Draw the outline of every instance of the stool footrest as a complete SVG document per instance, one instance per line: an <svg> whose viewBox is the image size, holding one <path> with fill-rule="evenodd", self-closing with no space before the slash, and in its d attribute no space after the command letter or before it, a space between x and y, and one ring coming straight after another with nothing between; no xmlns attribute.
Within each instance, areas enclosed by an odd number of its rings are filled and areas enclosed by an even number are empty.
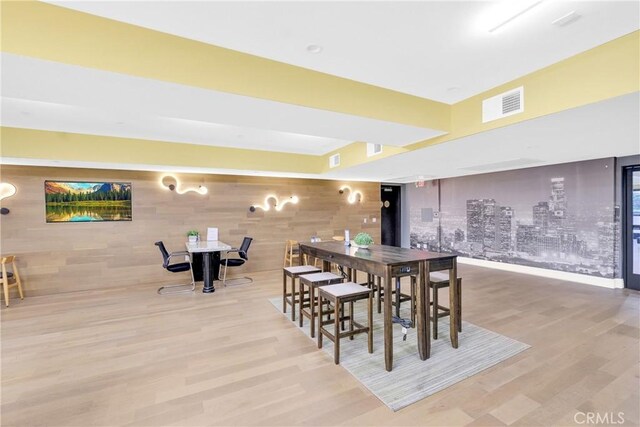
<svg viewBox="0 0 640 427"><path fill-rule="evenodd" d="M369 333L369 328L365 326L359 325L352 331L347 330L339 332L338 338L340 339L354 336L363 333ZM326 337L328 337L331 341L335 343L335 338L334 334L323 328L322 327L321 332ZM356 324L354 321L354 327Z"/></svg>
<svg viewBox="0 0 640 427"><path fill-rule="evenodd" d="M319 320L319 325L322 326L330 324L334 324L335 319L333 318L329 318L331 319ZM352 318L348 315L346 316L341 316L338 321L341 322L350 320ZM355 325L355 320L354 323Z"/></svg>

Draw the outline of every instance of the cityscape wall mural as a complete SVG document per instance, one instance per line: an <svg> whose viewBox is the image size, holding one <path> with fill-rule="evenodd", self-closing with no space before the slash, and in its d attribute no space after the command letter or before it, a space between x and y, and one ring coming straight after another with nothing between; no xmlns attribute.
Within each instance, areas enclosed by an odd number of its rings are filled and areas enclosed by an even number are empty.
<svg viewBox="0 0 640 427"><path fill-rule="evenodd" d="M410 239L412 248L454 253L461 256L591 275L609 278L617 277L617 256L616 236L619 231L619 214L614 207L614 160L611 158L422 182L406 186L410 213Z"/></svg>

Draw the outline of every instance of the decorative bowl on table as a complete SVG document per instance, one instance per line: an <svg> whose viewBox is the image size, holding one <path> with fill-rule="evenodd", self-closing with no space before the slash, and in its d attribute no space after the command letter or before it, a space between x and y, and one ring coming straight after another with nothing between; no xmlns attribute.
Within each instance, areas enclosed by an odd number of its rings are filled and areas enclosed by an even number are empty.
<svg viewBox="0 0 640 427"><path fill-rule="evenodd" d="M369 245L359 245L353 240L351 240L351 246L361 249L368 249L369 247Z"/></svg>
<svg viewBox="0 0 640 427"><path fill-rule="evenodd" d="M373 240L371 236L369 234L365 233L358 233L355 237L352 242L352 244L359 248L363 249L367 249L372 243L373 245Z"/></svg>
<svg viewBox="0 0 640 427"><path fill-rule="evenodd" d="M199 233L197 230L191 230L187 232L187 235L189 243L195 243L198 241Z"/></svg>

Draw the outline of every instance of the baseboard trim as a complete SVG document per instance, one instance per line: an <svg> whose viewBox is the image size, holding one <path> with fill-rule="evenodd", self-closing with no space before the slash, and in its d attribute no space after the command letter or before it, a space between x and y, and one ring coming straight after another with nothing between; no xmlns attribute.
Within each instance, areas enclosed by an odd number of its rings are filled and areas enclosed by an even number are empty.
<svg viewBox="0 0 640 427"><path fill-rule="evenodd" d="M624 288L624 280L620 278L611 279L591 276L582 274L565 272L535 267L484 260L464 257L458 257L458 261L463 264L473 265L518 273L526 274L544 277L566 281L574 282L613 289L617 289Z"/></svg>

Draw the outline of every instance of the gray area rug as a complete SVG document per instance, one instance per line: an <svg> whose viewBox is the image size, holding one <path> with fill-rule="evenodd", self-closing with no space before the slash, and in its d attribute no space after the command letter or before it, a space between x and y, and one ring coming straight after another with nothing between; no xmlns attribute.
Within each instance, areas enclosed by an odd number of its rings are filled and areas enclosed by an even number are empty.
<svg viewBox="0 0 640 427"><path fill-rule="evenodd" d="M529 348L526 344L466 322L462 326L463 331L459 336L459 349L452 348L449 337L449 322L447 317L439 320L439 339L431 341L431 357L425 361L419 359L415 329L409 329L406 342L402 340L401 325L394 325L394 363L392 372L387 372L384 367L383 324L382 314L377 314L374 306L374 354L368 354L366 334L358 334L353 341L346 339L341 340L340 357L340 364L392 410L396 411L465 379L501 362ZM362 301L355 304L356 320L362 324L366 324L366 303ZM333 344L326 337L323 341L323 350L333 359ZM282 298L273 298L269 300L282 315ZM298 328L309 337L309 321L305 318L303 328ZM403 310L402 317L409 318L408 308ZM290 320L290 306L285 317ZM298 326L297 312L295 326ZM317 343L317 336L313 340Z"/></svg>

